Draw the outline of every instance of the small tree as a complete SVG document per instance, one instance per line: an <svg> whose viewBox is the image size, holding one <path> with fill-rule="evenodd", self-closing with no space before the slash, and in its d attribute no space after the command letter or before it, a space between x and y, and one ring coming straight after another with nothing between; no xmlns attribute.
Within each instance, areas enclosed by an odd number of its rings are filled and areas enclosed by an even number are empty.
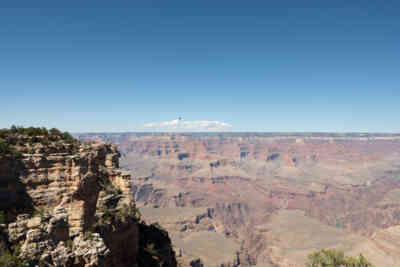
<svg viewBox="0 0 400 267"><path fill-rule="evenodd" d="M13 125L10 127L11 134L12 133L17 133L18 131L18 130L17 126Z"/></svg>
<svg viewBox="0 0 400 267"><path fill-rule="evenodd" d="M62 134L62 138L66 141L70 143L71 143L76 140L72 137L72 135L67 132L65 132Z"/></svg>
<svg viewBox="0 0 400 267"><path fill-rule="evenodd" d="M60 136L61 134L61 133L58 129L54 128L52 128L49 130L50 134L51 135L56 136Z"/></svg>

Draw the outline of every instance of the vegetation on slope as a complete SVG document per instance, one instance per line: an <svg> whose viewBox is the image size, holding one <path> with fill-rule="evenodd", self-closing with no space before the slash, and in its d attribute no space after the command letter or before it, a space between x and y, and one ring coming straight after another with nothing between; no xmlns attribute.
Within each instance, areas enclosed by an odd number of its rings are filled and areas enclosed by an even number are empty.
<svg viewBox="0 0 400 267"><path fill-rule="evenodd" d="M169 237L168 232L161 228L158 224L154 224L148 225L143 222L138 223L140 236L139 239L139 249L137 257L139 266L153 267L164 266L177 266L176 258L175 257L175 253L172 248L171 241Z"/></svg>
<svg viewBox="0 0 400 267"><path fill-rule="evenodd" d="M9 242L8 241L8 233L6 229L7 227L7 218L4 212L0 210L0 266L5 267L21 267L26 266L26 263L20 260L18 257L20 250L19 246L10 246Z"/></svg>
<svg viewBox="0 0 400 267"><path fill-rule="evenodd" d="M2 248L0 251L0 266L5 267L23 267L27 266L27 263L18 258L20 252L20 248L17 246L13 246L10 248Z"/></svg>
<svg viewBox="0 0 400 267"><path fill-rule="evenodd" d="M55 128L47 129L44 127L26 127L16 126L12 125L10 129L0 129L0 157L20 157L22 153L33 153L33 148L38 146L45 147L57 147L61 145L61 143L67 145L72 148L76 148L79 143L79 141L71 136L68 132L63 132Z"/></svg>
<svg viewBox="0 0 400 267"><path fill-rule="evenodd" d="M26 127L12 125L10 129L0 129L0 139L6 140L10 137L14 136L18 136L31 137L33 142L41 140L45 140L52 141L62 140L68 143L72 143L78 141L67 132L63 132L55 128L48 129L44 127Z"/></svg>
<svg viewBox="0 0 400 267"><path fill-rule="evenodd" d="M328 250L323 250L317 251L313 253L308 256L309 261L307 262L306 267L374 267L361 253L358 258L356 258L349 256L345 256L343 252L332 249Z"/></svg>

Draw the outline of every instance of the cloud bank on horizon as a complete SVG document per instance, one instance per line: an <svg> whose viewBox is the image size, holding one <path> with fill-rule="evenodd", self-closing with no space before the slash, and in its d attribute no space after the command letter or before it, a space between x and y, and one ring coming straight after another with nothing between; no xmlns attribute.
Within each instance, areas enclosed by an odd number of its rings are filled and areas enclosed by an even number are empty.
<svg viewBox="0 0 400 267"><path fill-rule="evenodd" d="M228 123L212 120L206 120L188 121L180 119L174 120L161 122L157 122L145 123L143 126L144 128L156 130L192 131L220 131L232 129L232 125Z"/></svg>

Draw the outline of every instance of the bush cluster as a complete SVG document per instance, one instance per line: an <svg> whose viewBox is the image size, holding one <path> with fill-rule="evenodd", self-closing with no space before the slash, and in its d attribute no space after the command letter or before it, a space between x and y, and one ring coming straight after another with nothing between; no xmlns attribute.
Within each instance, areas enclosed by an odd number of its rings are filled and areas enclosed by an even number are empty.
<svg viewBox="0 0 400 267"><path fill-rule="evenodd" d="M68 132L63 132L55 128L47 129L44 127L25 127L12 125L10 129L0 129L0 138L5 139L10 136L15 135L20 135L24 136L31 137L33 142L40 142L40 140L48 139L49 141L63 140L67 142L73 142L77 140L71 136ZM41 136L42 138L37 138ZM48 137L44 139L43 137Z"/></svg>
<svg viewBox="0 0 400 267"><path fill-rule="evenodd" d="M85 240L93 240L94 238L93 233L90 231L86 231L84 235Z"/></svg>
<svg viewBox="0 0 400 267"><path fill-rule="evenodd" d="M27 263L19 259L20 249L18 246L13 246L11 249L11 250L12 251L6 250L1 253L0 251L0 266L5 267L23 267L27 266Z"/></svg>
<svg viewBox="0 0 400 267"><path fill-rule="evenodd" d="M7 154L12 152L13 151L13 147L3 139L0 138L0 154Z"/></svg>
<svg viewBox="0 0 400 267"><path fill-rule="evenodd" d="M0 137L0 157L6 155L14 157L20 157L21 155L21 153L16 150L15 147L5 140Z"/></svg>
<svg viewBox="0 0 400 267"><path fill-rule="evenodd" d="M46 147L47 147L51 144L54 146L62 146L62 144L56 141L62 141L65 143L70 144L72 149L77 149L78 147L79 141L73 137L67 132L63 132L55 128L49 129L49 130L44 127L28 127L26 128L12 125L10 129L0 129L0 156L8 156L19 157L22 155L21 152L26 153L31 153L28 147L22 150L18 151L17 152L16 147L21 146L25 146L26 143L31 144L39 143ZM22 135L25 138L21 138Z"/></svg>
<svg viewBox="0 0 400 267"><path fill-rule="evenodd" d="M343 252L332 249L325 250L317 251L309 255L308 258L309 260L306 265L308 267L322 267L326 266L339 267L374 267L361 253L358 258L356 258L349 256L345 256Z"/></svg>
<svg viewBox="0 0 400 267"><path fill-rule="evenodd" d="M112 184L109 178L105 177L104 178L100 180L100 186L102 190L103 190L108 194L116 195L120 195L123 193L121 189L118 187Z"/></svg>

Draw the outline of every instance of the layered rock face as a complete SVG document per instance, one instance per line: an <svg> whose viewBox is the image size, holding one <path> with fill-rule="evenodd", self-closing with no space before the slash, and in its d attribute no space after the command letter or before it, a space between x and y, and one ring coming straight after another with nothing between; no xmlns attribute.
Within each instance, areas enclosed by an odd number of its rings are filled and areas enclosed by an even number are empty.
<svg viewBox="0 0 400 267"><path fill-rule="evenodd" d="M1 203L2 210L6 212L9 221L7 233L9 243L20 246L19 258L33 266L38 264L42 266L119 266L176 266L175 254L170 244L168 233L155 229L140 222L134 200L131 193L131 177L119 169L118 163L120 155L115 146L107 143L93 143L89 144L79 143L69 144L60 140L44 144L39 141L35 143L29 142L29 137L16 136L16 148L22 153L17 157L0 157L0 170L2 186L8 185L0 191L0 199L8 200ZM147 242L152 244L154 251L150 252L146 250ZM162 253L154 252L162 249Z"/></svg>
<svg viewBox="0 0 400 267"><path fill-rule="evenodd" d="M200 264L196 257L206 266L304 266L307 254L321 248L338 248L355 255L361 252L377 266L395 266L400 256L389 249L397 242L387 242L388 235L400 222L400 164L400 137L395 135L331 134L253 134L231 133L205 134L177 134L171 133L149 134L126 134L84 135L83 140L100 139L115 142L123 155L121 165L135 176L133 192L144 218L150 221L157 221L170 232L179 256L192 259L194 264Z"/></svg>

